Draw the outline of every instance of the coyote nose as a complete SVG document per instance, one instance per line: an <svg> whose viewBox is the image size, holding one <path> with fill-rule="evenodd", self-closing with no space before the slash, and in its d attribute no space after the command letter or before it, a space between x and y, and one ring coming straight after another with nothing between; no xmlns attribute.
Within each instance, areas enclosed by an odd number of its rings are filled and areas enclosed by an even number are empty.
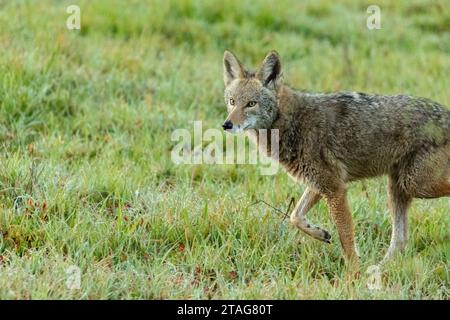
<svg viewBox="0 0 450 320"><path fill-rule="evenodd" d="M231 129L232 129L233 125L231 121L226 121L222 126L224 130Z"/></svg>

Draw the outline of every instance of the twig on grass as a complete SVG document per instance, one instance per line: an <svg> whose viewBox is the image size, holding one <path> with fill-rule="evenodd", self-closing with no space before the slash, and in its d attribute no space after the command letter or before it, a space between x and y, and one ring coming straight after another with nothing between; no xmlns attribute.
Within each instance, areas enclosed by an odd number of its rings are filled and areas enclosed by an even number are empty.
<svg viewBox="0 0 450 320"><path fill-rule="evenodd" d="M282 210L277 208L272 205L261 199L259 199L253 203L249 205L249 207L262 203L266 205L280 213L283 214L282 219L283 222L288 216L290 212L292 205L295 205L295 198L293 197L291 197L286 211L282 211Z"/></svg>

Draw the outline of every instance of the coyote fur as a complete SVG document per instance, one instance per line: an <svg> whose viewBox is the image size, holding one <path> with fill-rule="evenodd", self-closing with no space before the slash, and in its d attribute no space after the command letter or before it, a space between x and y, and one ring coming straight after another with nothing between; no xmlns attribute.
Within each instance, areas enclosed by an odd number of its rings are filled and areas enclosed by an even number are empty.
<svg viewBox="0 0 450 320"><path fill-rule="evenodd" d="M407 240L407 212L414 198L437 198L450 196L450 111L438 103L425 98L402 95L375 95L356 92L321 93L317 94L297 91L283 84L281 64L278 53L274 51L268 53L257 72L249 71L230 51L225 51L223 60L225 88L224 95L229 114L223 125L224 129L232 133L246 131L252 136L258 146L262 132L278 129L279 140L277 160L294 179L305 184L306 189L290 216L291 223L302 231L316 239L330 243L331 237L329 232L309 222L306 217L307 213L321 199L325 200L337 229L340 241L347 261L359 261L355 245L353 224L346 193L346 183L382 175L388 175L388 194L393 226L390 244L383 261L387 261L405 248ZM268 143L268 154L270 154L270 143ZM271 141L265 137L264 141Z"/></svg>

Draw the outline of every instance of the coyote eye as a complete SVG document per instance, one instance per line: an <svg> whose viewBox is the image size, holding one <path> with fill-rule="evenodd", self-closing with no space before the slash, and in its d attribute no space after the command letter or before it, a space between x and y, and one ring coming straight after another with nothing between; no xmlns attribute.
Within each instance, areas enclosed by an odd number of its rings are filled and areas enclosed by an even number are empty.
<svg viewBox="0 0 450 320"><path fill-rule="evenodd" d="M233 106L235 105L235 102L233 98L230 98L229 100L229 104Z"/></svg>
<svg viewBox="0 0 450 320"><path fill-rule="evenodd" d="M258 103L255 101L251 101L248 103L248 107L253 107Z"/></svg>

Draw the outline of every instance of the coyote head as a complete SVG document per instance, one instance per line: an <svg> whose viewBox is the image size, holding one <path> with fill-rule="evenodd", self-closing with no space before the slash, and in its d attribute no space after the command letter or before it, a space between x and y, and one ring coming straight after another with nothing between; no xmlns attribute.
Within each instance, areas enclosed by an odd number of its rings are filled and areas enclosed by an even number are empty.
<svg viewBox="0 0 450 320"><path fill-rule="evenodd" d="M277 117L278 112L277 103L277 92L281 86L282 82L281 64L277 52L273 51L268 54L257 72L252 72L246 69L236 57L230 51L225 51L223 60L225 89L224 96L229 113L227 118L223 125L224 130L234 133L241 132L248 129L269 129Z"/></svg>

